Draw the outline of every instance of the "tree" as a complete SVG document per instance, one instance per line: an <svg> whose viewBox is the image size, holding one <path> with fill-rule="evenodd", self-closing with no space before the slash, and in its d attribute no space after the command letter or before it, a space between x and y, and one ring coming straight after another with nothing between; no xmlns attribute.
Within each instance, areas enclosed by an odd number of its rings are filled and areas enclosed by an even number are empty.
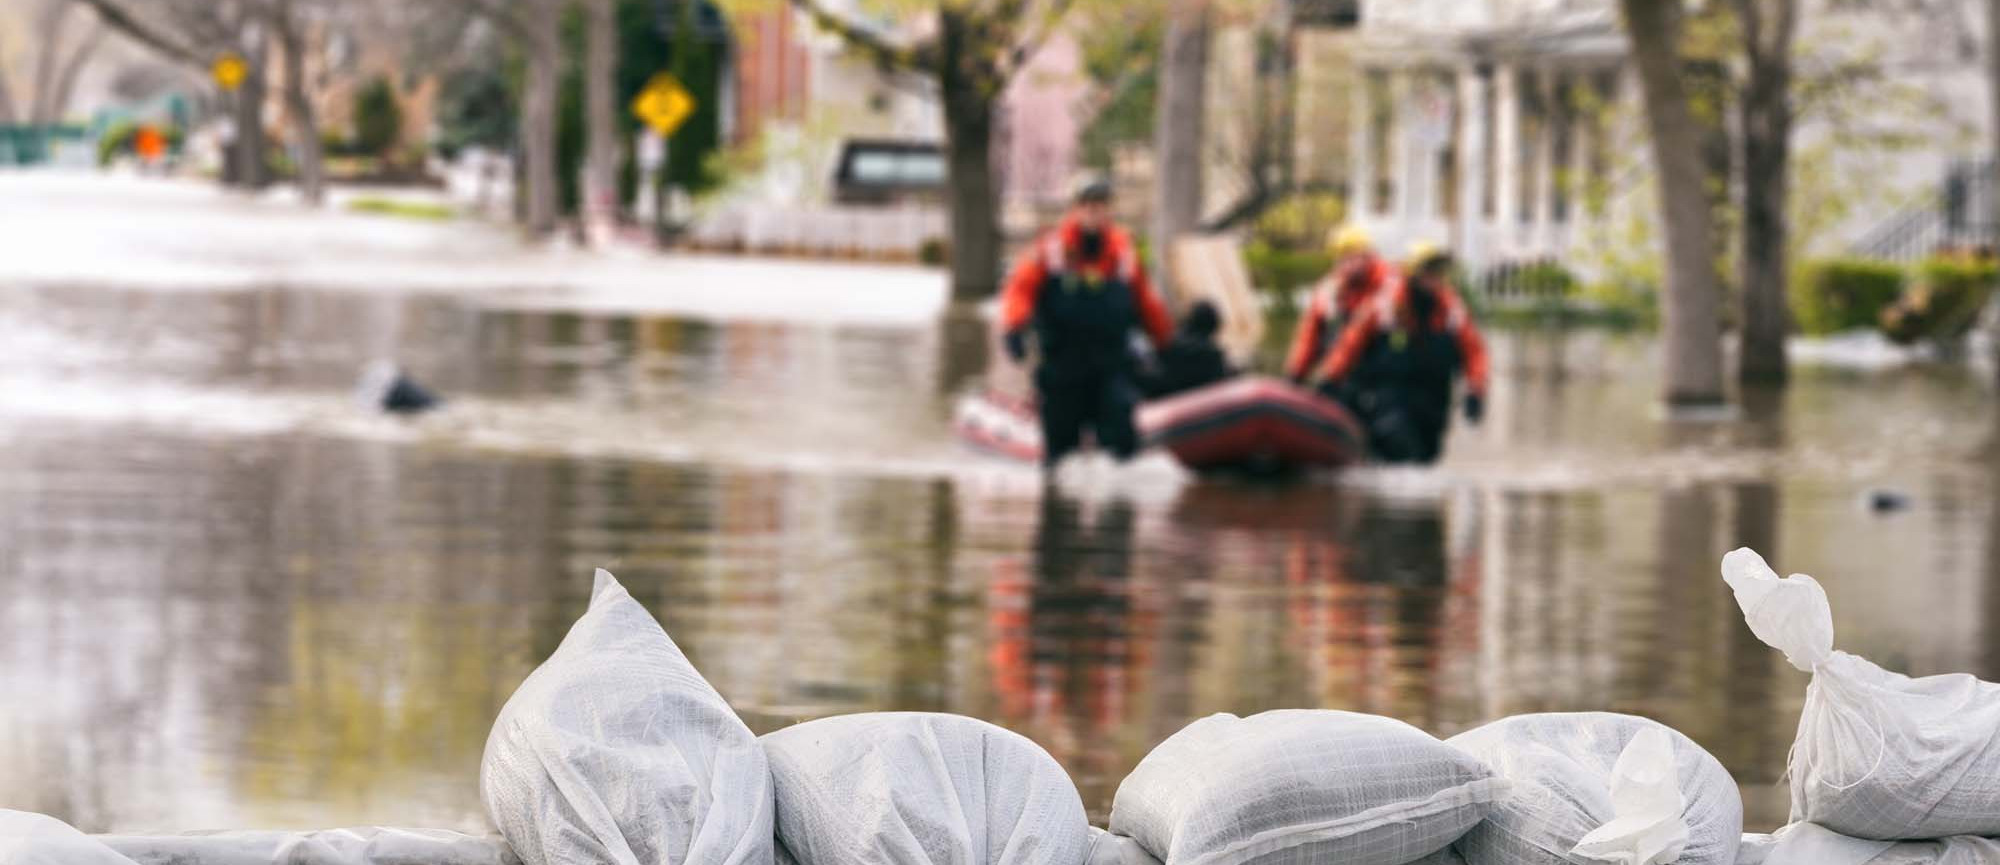
<svg viewBox="0 0 2000 865"><path fill-rule="evenodd" d="M1699 137L1682 84L1678 42L1681 30L1679 4L1657 0L1619 0L1637 70L1649 134L1667 251L1663 319L1665 359L1664 397L1670 405L1712 405L1724 400L1713 231Z"/></svg>
<svg viewBox="0 0 2000 865"><path fill-rule="evenodd" d="M616 97L619 37L616 0L587 0L584 72L588 123L587 135L588 151L584 172L582 209L589 229L585 236L597 239L617 213L617 178L620 154Z"/></svg>
<svg viewBox="0 0 2000 865"><path fill-rule="evenodd" d="M317 207L324 199L324 176L323 157L316 113L306 85L304 36L296 8L300 0L269 0L264 8L279 44L284 71L286 107L293 124L293 133L296 140L296 170L301 196L306 203Z"/></svg>
<svg viewBox="0 0 2000 865"><path fill-rule="evenodd" d="M1747 382L1782 382L1786 376L1785 343L1789 328L1787 301L1787 208L1792 124L1792 48L1797 25L1797 0L1733 0L1747 72L1738 98L1739 136L1738 159L1741 196L1739 266L1739 289L1741 300L1739 378Z"/></svg>
<svg viewBox="0 0 2000 865"><path fill-rule="evenodd" d="M823 28L841 37L848 46L869 56L885 72L918 74L934 85L943 108L952 250L950 268L954 297L977 298L992 294L998 286L1002 262L999 217L999 190L993 170L992 144L998 103L1008 84L1075 0L938 0L931 35L912 42L901 41L830 11L821 0L789 0Z"/></svg>
<svg viewBox="0 0 2000 865"><path fill-rule="evenodd" d="M1993 114L1990 118L1991 154L1995 171L2000 173L2000 0L1987 0L1987 31L1988 37L1986 53L1989 75L1989 98ZM1993 205L1997 211L1989 216L1996 227L2000 227L2000 195L1995 195ZM1996 354L2000 356L2000 340L1996 340ZM1996 374L2000 376L2000 365L1996 365Z"/></svg>
<svg viewBox="0 0 2000 865"><path fill-rule="evenodd" d="M215 3L208 0L156 0L146 6L143 17L119 0L77 0L91 7L105 25L179 65L205 72L216 54L224 50L240 50L246 59L247 75L231 99L235 143L224 164L223 182L257 189L269 182L262 111L266 90L265 59L267 12L260 0Z"/></svg>
<svg viewBox="0 0 2000 865"><path fill-rule="evenodd" d="M27 42L33 46L33 60L25 80L27 91L19 96L11 89L6 63L0 61L0 123L26 123L45 125L60 122L67 111L78 79L84 66L95 56L105 34L103 28L94 21L87 22L79 37L73 25L72 0L40 0L31 25L32 33Z"/></svg>
<svg viewBox="0 0 2000 865"><path fill-rule="evenodd" d="M518 212L531 235L544 236L555 231L559 210L559 182L557 172L557 102L562 60L561 16L566 0L465 0L475 10L511 36L524 55L525 68L519 103L519 124L516 139L521 178Z"/></svg>
<svg viewBox="0 0 2000 865"><path fill-rule="evenodd" d="M1172 286L1169 264L1174 240L1197 227L1202 214L1202 177L1209 27L1208 0L1172 0L1160 64L1160 82L1156 117L1154 211L1150 234L1163 285Z"/></svg>

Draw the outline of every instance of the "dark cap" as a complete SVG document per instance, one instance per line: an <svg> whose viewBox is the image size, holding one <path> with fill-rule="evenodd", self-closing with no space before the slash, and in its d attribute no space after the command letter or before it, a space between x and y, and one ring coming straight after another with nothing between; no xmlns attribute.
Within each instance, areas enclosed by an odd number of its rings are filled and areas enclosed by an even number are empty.
<svg viewBox="0 0 2000 865"><path fill-rule="evenodd" d="M1090 175L1079 180L1074 187L1073 202L1077 204L1100 204L1109 203L1113 197L1113 188L1108 179L1098 175Z"/></svg>

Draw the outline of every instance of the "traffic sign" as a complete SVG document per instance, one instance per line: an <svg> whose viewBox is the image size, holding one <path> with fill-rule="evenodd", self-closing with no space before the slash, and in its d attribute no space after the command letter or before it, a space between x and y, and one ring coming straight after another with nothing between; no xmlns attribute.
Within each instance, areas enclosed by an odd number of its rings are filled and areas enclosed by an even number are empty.
<svg viewBox="0 0 2000 865"><path fill-rule="evenodd" d="M662 136L669 136L686 121L696 108L696 100L672 74L664 72L654 75L634 99L631 105L633 114Z"/></svg>
<svg viewBox="0 0 2000 865"><path fill-rule="evenodd" d="M212 64L211 73L214 80L224 91L235 91L248 75L248 63L240 56L232 51L219 56Z"/></svg>

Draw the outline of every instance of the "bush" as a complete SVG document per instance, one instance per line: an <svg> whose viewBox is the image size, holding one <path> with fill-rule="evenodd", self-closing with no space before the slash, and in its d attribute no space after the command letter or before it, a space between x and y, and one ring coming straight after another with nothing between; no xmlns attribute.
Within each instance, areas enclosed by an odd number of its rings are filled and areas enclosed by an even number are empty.
<svg viewBox="0 0 2000 865"><path fill-rule="evenodd" d="M1319 249L1301 251L1278 248L1259 238L1245 245L1243 255L1253 283L1258 289L1288 297L1297 289L1309 285L1330 270L1332 263L1331 255Z"/></svg>
<svg viewBox="0 0 2000 865"><path fill-rule="evenodd" d="M1883 333L1894 342L1907 344L1926 339L1949 343L1958 341L1971 330L1980 312L1993 293L2000 270L1994 262L1937 257L1918 265L1915 285L1893 304L1879 311L1878 316Z"/></svg>
<svg viewBox="0 0 2000 865"><path fill-rule="evenodd" d="M134 141L141 125L130 121L121 121L108 128L99 140L97 157L100 167L107 166L118 157L134 153ZM168 154L178 153L183 146L184 134L180 128L170 125L157 125L156 127L164 137Z"/></svg>
<svg viewBox="0 0 2000 865"><path fill-rule="evenodd" d="M1823 335L1846 330L1877 326L1885 310L1895 303L1902 292L1905 276L1903 270L1894 264L1866 259L1833 258L1809 262L1794 279L1791 288L1791 308L1800 330L1806 334Z"/></svg>
<svg viewBox="0 0 2000 865"><path fill-rule="evenodd" d="M1340 224L1344 214L1344 204L1338 196L1330 193L1300 193L1286 198L1260 215L1252 227L1251 239L1265 241L1275 248L1300 252L1322 249L1331 230Z"/></svg>
<svg viewBox="0 0 2000 865"><path fill-rule="evenodd" d="M925 265L940 266L947 264L949 260L949 249L947 241L937 236L924 239L918 249L918 260Z"/></svg>
<svg viewBox="0 0 2000 865"><path fill-rule="evenodd" d="M386 77L376 76L361 88L355 96L353 146L358 153L386 157L399 138L402 119L399 100L392 84Z"/></svg>

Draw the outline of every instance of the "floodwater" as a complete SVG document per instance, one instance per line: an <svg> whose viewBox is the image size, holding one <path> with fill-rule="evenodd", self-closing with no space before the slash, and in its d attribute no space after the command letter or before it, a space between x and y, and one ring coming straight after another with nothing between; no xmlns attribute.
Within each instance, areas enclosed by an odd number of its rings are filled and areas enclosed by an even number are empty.
<svg viewBox="0 0 2000 865"><path fill-rule="evenodd" d="M1086 463L1046 490L1035 471L963 452L949 435L950 402L986 363L980 322L962 313L928 326L817 327L520 309L464 298L262 290L146 292L64 287L0 293L0 806L48 812L92 832L385 824L480 829L477 768L492 716L585 605L592 566L611 567L758 733L835 713L889 709L964 712L1024 732L1060 759L1101 821L1119 780L1153 744L1205 713L1322 706L1393 715L1445 736L1515 712L1610 709L1662 718L1714 751L1744 786L1753 828L1783 821L1782 775L1805 680L1748 633L1716 569L1723 551L1750 543L1782 569L1815 573L1832 594L1840 646L1911 674L1962 671L2000 679L2000 537L1992 398L1980 374L1947 367L1807 366L1783 398L1752 394L1734 417L1669 421L1652 404L1656 350L1648 337L1593 333L1496 335L1497 389L1485 428L1457 433L1450 459L1434 471L1363 471L1272 488L1187 478L1157 456L1123 470ZM348 394L365 361L393 354L448 396L447 410L412 423L370 416ZM1907 495L1907 509L1875 514L1861 503L1876 488Z"/></svg>

